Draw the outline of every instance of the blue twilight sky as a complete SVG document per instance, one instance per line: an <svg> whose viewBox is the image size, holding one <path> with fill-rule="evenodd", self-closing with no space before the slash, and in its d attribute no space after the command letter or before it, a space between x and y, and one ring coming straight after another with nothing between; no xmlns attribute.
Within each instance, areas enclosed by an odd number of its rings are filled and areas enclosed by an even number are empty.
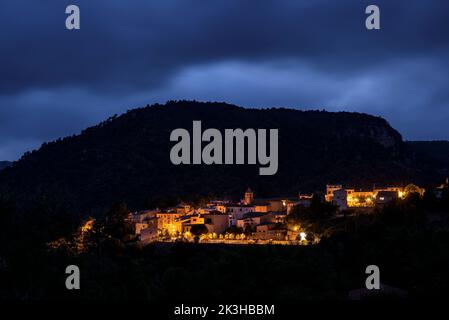
<svg viewBox="0 0 449 320"><path fill-rule="evenodd" d="M23 152L40 146L42 142L73 134L110 116L132 108L173 99L187 99L223 101L249 107L293 107L301 109L316 109L357 111L383 116L408 139L449 139L449 1L445 0L303 0L198 0L122 1L1 0L0 5L0 160L17 160ZM65 30L65 7L70 4L78 4L81 11L81 31ZM370 4L379 5L381 12L381 31L368 31L365 27L365 7Z"/></svg>

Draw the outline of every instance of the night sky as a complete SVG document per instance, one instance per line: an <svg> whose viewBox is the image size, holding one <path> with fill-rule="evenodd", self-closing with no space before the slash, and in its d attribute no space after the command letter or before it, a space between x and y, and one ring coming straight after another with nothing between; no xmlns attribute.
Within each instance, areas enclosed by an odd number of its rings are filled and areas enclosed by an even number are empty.
<svg viewBox="0 0 449 320"><path fill-rule="evenodd" d="M356 111L383 116L408 140L449 139L449 0L420 0L284 1L280 0L134 1L67 1L1 0L0 5L0 160L16 160L24 152L40 146L42 142L73 134L114 114L145 105L175 99L193 99L203 101L224 101L246 107L293 107L301 109L325 109L331 111ZM381 31L368 31L365 27L365 6L376 3L381 9ZM65 7L70 4L79 5L81 12L81 31L70 31L65 28Z"/></svg>

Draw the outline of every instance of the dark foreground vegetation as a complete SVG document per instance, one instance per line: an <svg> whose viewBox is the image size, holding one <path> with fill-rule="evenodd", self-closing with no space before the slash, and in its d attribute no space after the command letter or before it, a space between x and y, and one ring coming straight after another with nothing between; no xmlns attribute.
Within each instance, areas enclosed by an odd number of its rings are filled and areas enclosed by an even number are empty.
<svg viewBox="0 0 449 320"><path fill-rule="evenodd" d="M439 201L430 191L422 198L414 195L368 214L357 214L334 218L321 214L319 220L314 220L308 211L303 215L297 211L295 219L324 235L319 244L310 246L242 246L189 244L185 243L149 245L143 248L130 237L124 217L128 209L123 205L114 205L102 220L97 220L92 228L83 231L69 221L58 221L60 208L48 204L37 206L35 210L17 220L13 207L6 201L1 202L0 299L142 299L180 301L198 300L249 299L292 300L301 299L346 299L350 290L364 287L366 266L372 264L380 266L382 282L406 291L409 298L440 298L446 296L449 286L449 198L447 188ZM81 290L65 290L65 267L72 264L79 266L81 271Z"/></svg>

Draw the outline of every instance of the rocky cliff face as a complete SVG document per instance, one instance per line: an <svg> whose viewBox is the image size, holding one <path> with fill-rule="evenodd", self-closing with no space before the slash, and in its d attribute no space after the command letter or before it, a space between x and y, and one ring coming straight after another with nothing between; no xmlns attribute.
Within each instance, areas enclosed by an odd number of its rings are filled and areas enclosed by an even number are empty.
<svg viewBox="0 0 449 320"><path fill-rule="evenodd" d="M387 148L391 147L395 147L399 146L402 142L402 138L400 134L399 134L390 127L386 125L384 126L372 126L370 129L370 136L373 140L377 141L383 146Z"/></svg>

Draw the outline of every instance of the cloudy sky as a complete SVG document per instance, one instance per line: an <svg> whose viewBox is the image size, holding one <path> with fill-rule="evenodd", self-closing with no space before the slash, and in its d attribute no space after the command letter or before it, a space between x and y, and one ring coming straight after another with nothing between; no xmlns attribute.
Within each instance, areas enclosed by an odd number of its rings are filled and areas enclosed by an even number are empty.
<svg viewBox="0 0 449 320"><path fill-rule="evenodd" d="M249 107L293 107L301 109L316 109L356 111L383 116L408 140L449 139L449 1L445 0L327 0L212 0L108 1L2 0L0 4L0 160L16 160L25 151L39 147L42 142L73 134L112 115L129 109L172 99L187 99L223 101ZM381 9L381 31L368 31L365 27L365 7L376 3ZM81 12L81 30L71 31L65 29L65 7L70 4L79 5Z"/></svg>

